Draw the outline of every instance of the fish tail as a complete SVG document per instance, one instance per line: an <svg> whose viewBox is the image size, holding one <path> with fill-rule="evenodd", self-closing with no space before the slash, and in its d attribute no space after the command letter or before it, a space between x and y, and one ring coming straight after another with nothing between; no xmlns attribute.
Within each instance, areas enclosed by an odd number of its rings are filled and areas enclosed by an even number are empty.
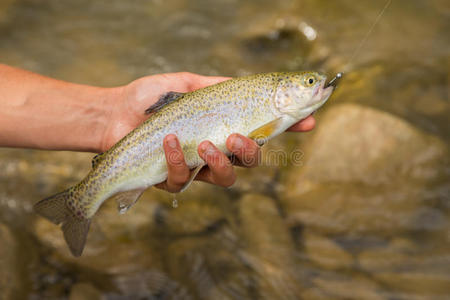
<svg viewBox="0 0 450 300"><path fill-rule="evenodd" d="M77 257L81 256L85 245L91 219L88 219L81 216L77 216L69 207L67 204L72 197L71 188L65 191L42 200L35 204L34 207L35 212L57 225L62 224L61 227L66 241L72 254Z"/></svg>

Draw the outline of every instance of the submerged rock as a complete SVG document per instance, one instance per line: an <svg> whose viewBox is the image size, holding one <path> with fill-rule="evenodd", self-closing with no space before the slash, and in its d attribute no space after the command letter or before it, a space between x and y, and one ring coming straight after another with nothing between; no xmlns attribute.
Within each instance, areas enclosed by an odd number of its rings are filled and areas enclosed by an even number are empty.
<svg viewBox="0 0 450 300"><path fill-rule="evenodd" d="M322 270L331 270L348 269L352 266L353 262L353 258L351 254L343 249L342 247L332 240L320 235L308 231L303 233L302 232L303 243L306 253L311 261L319 266Z"/></svg>
<svg viewBox="0 0 450 300"><path fill-rule="evenodd" d="M201 234L211 229L222 222L230 208L229 204L229 199L223 189L202 183L194 183L188 190L180 194L170 194L166 193L164 202L160 201L156 214L158 229L164 231L166 235L175 236L184 236Z"/></svg>
<svg viewBox="0 0 450 300"><path fill-rule="evenodd" d="M95 287L88 283L77 283L71 287L71 291L70 293L69 300L99 300L103 299L101 292L95 288Z"/></svg>
<svg viewBox="0 0 450 300"><path fill-rule="evenodd" d="M176 290L169 294L176 295L189 295L195 299L232 299L232 295L239 295L244 299L252 298L252 291L255 287L250 272L242 263L237 251L238 245L234 235L226 226L222 226L220 229L200 236L179 238L168 243L165 248L165 253L163 260L167 268L167 274L177 285ZM183 298L177 296L176 299Z"/></svg>
<svg viewBox="0 0 450 300"><path fill-rule="evenodd" d="M75 264L80 268L84 268L110 274L117 274L159 266L157 256L153 251L156 241L149 239L149 235L152 229L153 220L157 203L149 200L158 194L156 190L144 194L138 203L124 215L119 215L115 201L108 201L104 203L92 222L85 249L82 256L78 258L72 256L65 242L60 227L42 218L36 219L35 234L39 241L54 251L55 256L67 263Z"/></svg>
<svg viewBox="0 0 450 300"><path fill-rule="evenodd" d="M322 116L313 139L309 144L305 154L307 161L301 175L301 179L313 182L336 182L340 183L351 182L357 182L374 186L380 184L391 183L399 176L419 180L432 177L434 164L443 156L445 147L438 139L424 133L405 121L388 113L374 109L353 104L341 104L330 109Z"/></svg>
<svg viewBox="0 0 450 300"><path fill-rule="evenodd" d="M239 230L243 245L242 250L238 254L243 262L253 274L257 289L257 295L264 299L298 299L304 286L305 279L303 270L298 268L298 264L295 247L287 225L283 219L274 199L258 194L247 194L240 200L239 211L239 222L240 226Z"/></svg>
<svg viewBox="0 0 450 300"><path fill-rule="evenodd" d="M16 3L18 1L14 0L5 0L0 2L0 25L2 25L2 23L7 23L5 22L9 21L11 15L13 15L13 11L11 11L13 7Z"/></svg>
<svg viewBox="0 0 450 300"><path fill-rule="evenodd" d="M268 72L268 70L283 70L294 71L312 69L316 69L325 62L330 52L329 49L322 44L317 43L316 40L319 34L312 24L308 24L306 20L295 14L290 13L281 15L277 12L269 12L267 16L259 17L252 13L246 17L246 21L241 25L239 33L230 40L219 43L213 48L214 56L219 58L225 61L222 68L222 72L228 68L239 75L244 75L252 73ZM254 17L250 23L248 19Z"/></svg>
<svg viewBox="0 0 450 300"><path fill-rule="evenodd" d="M440 161L446 154L446 147L437 139L424 133L401 119L387 113L370 108L352 104L342 104L329 109L322 117L312 139L306 146L304 167L291 170L288 176L288 183L281 197L287 209L289 221L293 224L301 224L312 227L327 234L374 234L384 236L392 236L404 231L417 229L416 220L422 206L425 185L439 174Z"/></svg>
<svg viewBox="0 0 450 300"><path fill-rule="evenodd" d="M362 299L367 300L382 300L387 298L383 297L379 286L375 282L363 277L355 275L350 278L345 276L325 277L319 277L313 280L313 282L321 293L318 295L328 295L323 299L351 299L358 300ZM308 299L305 294L304 295L305 299Z"/></svg>
<svg viewBox="0 0 450 300"><path fill-rule="evenodd" d="M420 295L432 299L439 299L439 297L444 297L450 293L450 271L447 267L450 259L447 249L436 249L427 245L417 245L408 239L402 238L395 238L390 243L383 247L375 247L362 251L358 256L358 261L359 267L369 274L379 282L384 284L393 293L409 294L413 300L415 298L411 295Z"/></svg>
<svg viewBox="0 0 450 300"><path fill-rule="evenodd" d="M18 245L13 235L13 234L7 226L0 222L0 292L0 299L13 299L18 296L21 291L23 281L20 274L19 269L19 261L20 257L17 256L18 250Z"/></svg>

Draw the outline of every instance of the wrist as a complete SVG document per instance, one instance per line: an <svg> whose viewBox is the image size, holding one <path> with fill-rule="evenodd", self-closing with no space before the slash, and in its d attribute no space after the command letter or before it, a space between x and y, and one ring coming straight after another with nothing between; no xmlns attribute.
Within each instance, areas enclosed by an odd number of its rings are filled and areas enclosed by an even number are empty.
<svg viewBox="0 0 450 300"><path fill-rule="evenodd" d="M76 84L50 78L19 69L6 66L0 64L0 119L0 147L14 147L53 150L85 151L98 152L102 150L102 141L108 126L112 123L111 118L112 107L116 104L123 88L102 88Z"/></svg>
<svg viewBox="0 0 450 300"><path fill-rule="evenodd" d="M72 150L85 151L99 153L105 151L107 147L105 146L108 142L109 131L114 123L114 110L122 98L123 92L123 87L115 87L111 88L96 88L86 96L82 110L82 116L80 119L80 126L85 127L79 131L80 135L79 138L75 137Z"/></svg>
<svg viewBox="0 0 450 300"><path fill-rule="evenodd" d="M103 152L110 148L110 139L111 131L116 122L116 111L123 101L124 93L124 86L118 86L120 87L106 88L101 88L99 92L99 100L95 105L95 109L96 113L90 116L90 121L89 122L94 128L88 142L92 150L85 150L88 151L99 153Z"/></svg>

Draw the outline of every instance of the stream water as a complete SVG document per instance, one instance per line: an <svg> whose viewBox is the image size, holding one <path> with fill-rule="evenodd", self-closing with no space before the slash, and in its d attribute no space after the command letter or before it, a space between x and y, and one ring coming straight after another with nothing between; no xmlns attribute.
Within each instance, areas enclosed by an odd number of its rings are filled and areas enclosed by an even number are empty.
<svg viewBox="0 0 450 300"><path fill-rule="evenodd" d="M58 228L35 216L31 210L32 204L77 182L89 171L92 154L0 148L0 299L237 299L450 299L450 166L448 152L450 138L449 59L450 4L444 0L394 0L350 67L331 101L317 113L317 127L312 133L283 135L268 144L267 150L299 151L301 159L294 164L292 157L283 163L270 161L255 170L239 170L239 181L230 190L198 183L175 198L162 191L150 189L128 213L119 216L114 203L106 203L93 224L85 253L77 260L69 255ZM130 0L66 1L0 0L0 62L64 80L98 86L122 85L142 76L166 72L188 71L202 74L235 76L263 72L315 69L333 75L344 69L386 1L260 0Z"/></svg>

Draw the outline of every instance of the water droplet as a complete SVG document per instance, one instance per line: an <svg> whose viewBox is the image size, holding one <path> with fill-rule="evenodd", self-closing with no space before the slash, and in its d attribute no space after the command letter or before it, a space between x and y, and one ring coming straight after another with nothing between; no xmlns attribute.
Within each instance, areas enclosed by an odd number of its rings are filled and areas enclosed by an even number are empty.
<svg viewBox="0 0 450 300"><path fill-rule="evenodd" d="M128 206L124 204L119 204L118 207L119 214L123 214L126 213L130 206Z"/></svg>

